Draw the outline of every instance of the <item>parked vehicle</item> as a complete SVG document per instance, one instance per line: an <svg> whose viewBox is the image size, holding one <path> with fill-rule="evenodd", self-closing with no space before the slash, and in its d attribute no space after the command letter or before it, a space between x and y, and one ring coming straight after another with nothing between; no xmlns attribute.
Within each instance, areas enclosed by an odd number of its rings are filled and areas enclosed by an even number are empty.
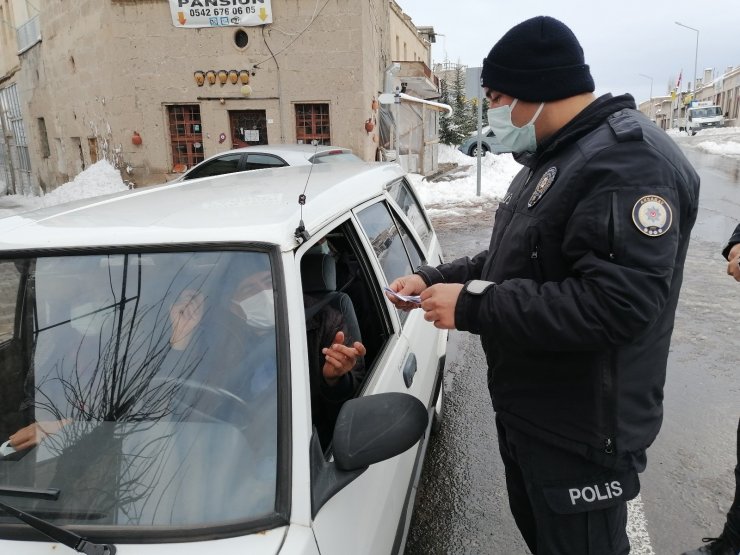
<svg viewBox="0 0 740 555"><path fill-rule="evenodd" d="M349 149L335 146L324 145L292 144L278 144L276 145L261 145L245 147L226 151L213 156L194 166L173 181L180 181L257 169L272 168L287 166L308 165L315 163L358 161L363 161Z"/></svg>
<svg viewBox="0 0 740 555"><path fill-rule="evenodd" d="M484 154L488 152L495 154L512 152L509 148L500 143L489 126L482 127L482 136L481 147ZM458 149L465 154L471 156L477 156L478 134L476 131L462 142Z"/></svg>
<svg viewBox="0 0 740 555"><path fill-rule="evenodd" d="M440 416L447 334L424 320L422 311L400 312L384 297L383 286L422 263L441 263L440 243L420 201L396 164L345 163L268 170L144 188L0 219L0 438L18 437L31 428L27 447L3 445L0 462L0 554L37 555L52 553L58 542L86 553L127 553L331 555L396 553L403 549L420 471L435 419ZM321 377L310 373L308 332L311 317L307 293L320 303L334 302L348 323L354 313L358 335L365 347L365 376L353 397L342 404L330 444L322 449L312 404ZM259 289L259 303L240 301L227 292L245 287Z"/></svg>
<svg viewBox="0 0 740 555"><path fill-rule="evenodd" d="M721 107L712 103L711 101L692 101L686 109L686 116L684 124L685 130L692 135L703 129L712 128L724 127L725 124L724 117Z"/></svg>

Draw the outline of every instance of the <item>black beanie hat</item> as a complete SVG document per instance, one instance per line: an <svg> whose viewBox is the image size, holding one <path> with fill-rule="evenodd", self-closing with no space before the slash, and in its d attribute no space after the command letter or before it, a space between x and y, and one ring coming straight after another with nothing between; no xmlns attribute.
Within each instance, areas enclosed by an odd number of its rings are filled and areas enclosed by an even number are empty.
<svg viewBox="0 0 740 555"><path fill-rule="evenodd" d="M565 98L586 92L594 92L595 86L588 67L584 62L583 50L573 32L563 23L551 17L539 16L527 20L511 28L493 47L483 62L481 85L521 100L531 102L541 102Z"/></svg>

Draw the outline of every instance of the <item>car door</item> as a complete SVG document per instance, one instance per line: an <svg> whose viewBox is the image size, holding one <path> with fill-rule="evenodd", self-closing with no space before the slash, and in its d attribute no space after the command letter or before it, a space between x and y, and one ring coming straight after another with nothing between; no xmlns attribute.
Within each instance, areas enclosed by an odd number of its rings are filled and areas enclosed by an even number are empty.
<svg viewBox="0 0 740 555"><path fill-rule="evenodd" d="M313 529L320 552L324 555L368 554L389 554L398 542L398 533L404 505L409 497L409 487L415 465L417 449L412 448L401 455L374 465L327 501L314 516ZM386 282L381 277L380 264L370 242L354 219L348 219L340 226L334 227L327 235L334 249L343 242L352 247L360 267L360 275L347 290L352 293L363 330L363 342L368 343L368 373L359 394L364 395L405 390L402 372L403 364L408 355L408 343L400 332L400 324L381 291ZM359 280L372 302L362 304L356 289ZM371 328L373 333L368 333L367 324L371 321L383 323L381 328ZM306 245L306 250L319 245L313 240ZM336 252L340 258L350 253ZM379 343L374 340L379 334L382 339ZM331 450L324 456L331 458ZM392 241L395 248L401 245Z"/></svg>
<svg viewBox="0 0 740 555"><path fill-rule="evenodd" d="M447 332L438 329L424 319L424 313L420 308L407 313L400 312L403 336L407 338L414 358L409 361L405 371L407 391L419 397L426 405L430 404L441 356L445 350ZM403 178L388 187L388 193L394 202L389 205L389 212L396 224L408 255L411 266L414 270L421 264L436 265L443 262L439 242L423 207L409 183ZM399 276L387 275L389 283ZM398 272L394 267L390 272Z"/></svg>

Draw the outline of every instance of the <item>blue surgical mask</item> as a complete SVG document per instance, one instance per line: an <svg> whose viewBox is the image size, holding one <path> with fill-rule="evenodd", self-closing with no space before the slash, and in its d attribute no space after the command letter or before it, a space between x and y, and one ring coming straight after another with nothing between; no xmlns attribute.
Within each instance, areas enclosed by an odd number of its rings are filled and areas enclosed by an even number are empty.
<svg viewBox="0 0 740 555"><path fill-rule="evenodd" d="M487 113L489 125L499 142L508 147L515 153L528 152L534 152L536 149L536 139L534 123L545 105L542 102L531 120L521 127L516 127L512 122L511 113L519 99L515 99L512 104L489 109Z"/></svg>

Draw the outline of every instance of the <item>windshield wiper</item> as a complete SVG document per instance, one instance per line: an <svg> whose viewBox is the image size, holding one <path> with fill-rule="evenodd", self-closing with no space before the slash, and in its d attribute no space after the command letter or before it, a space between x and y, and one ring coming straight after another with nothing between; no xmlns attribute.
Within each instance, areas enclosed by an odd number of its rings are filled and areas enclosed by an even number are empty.
<svg viewBox="0 0 740 555"><path fill-rule="evenodd" d="M51 539L60 543L80 553L87 555L113 555L117 552L114 545L106 544L97 544L86 540L80 536L70 531L55 525L16 508L0 502L0 509L22 521L45 535Z"/></svg>
<svg viewBox="0 0 740 555"><path fill-rule="evenodd" d="M47 488L43 489L18 486L0 486L0 495L7 496L26 497L50 500L58 500L60 492L57 488Z"/></svg>

